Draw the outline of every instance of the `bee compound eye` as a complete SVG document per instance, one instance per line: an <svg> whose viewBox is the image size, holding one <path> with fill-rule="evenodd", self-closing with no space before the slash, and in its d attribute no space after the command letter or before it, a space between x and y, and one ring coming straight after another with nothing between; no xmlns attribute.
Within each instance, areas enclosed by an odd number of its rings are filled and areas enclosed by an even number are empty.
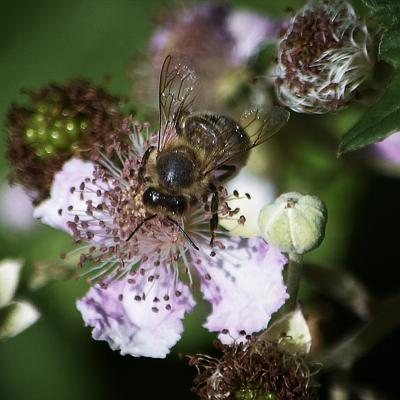
<svg viewBox="0 0 400 400"><path fill-rule="evenodd" d="M184 214L187 208L187 202L185 198L181 196L171 196L170 199L170 210L174 212L174 214L179 215L180 215Z"/></svg>
<svg viewBox="0 0 400 400"><path fill-rule="evenodd" d="M187 209L187 203L186 199L182 196L173 196L163 193L159 191L153 187L150 187L144 192L143 197L143 202L145 206L155 208L162 211L163 210L175 215L180 215L184 214Z"/></svg>
<svg viewBox="0 0 400 400"><path fill-rule="evenodd" d="M144 205L148 206L152 206L157 205L160 203L161 199L161 193L154 188L152 187L150 187L144 192L143 197L143 201Z"/></svg>

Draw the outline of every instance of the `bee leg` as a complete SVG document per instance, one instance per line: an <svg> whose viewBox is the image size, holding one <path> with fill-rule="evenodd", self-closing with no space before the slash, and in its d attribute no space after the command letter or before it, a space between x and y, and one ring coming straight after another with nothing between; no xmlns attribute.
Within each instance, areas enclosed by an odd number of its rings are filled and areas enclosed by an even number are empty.
<svg viewBox="0 0 400 400"><path fill-rule="evenodd" d="M150 216L143 219L139 224L133 231L125 241L128 242L141 227L148 221L156 217L157 215L158 214L154 214Z"/></svg>
<svg viewBox="0 0 400 400"><path fill-rule="evenodd" d="M219 166L217 169L217 171L226 171L223 173L217 178L218 182L223 182L229 179L236 171L236 166L232 165L224 165L226 164Z"/></svg>
<svg viewBox="0 0 400 400"><path fill-rule="evenodd" d="M193 241L184 229L179 224L176 220L173 219L168 216L166 218L171 222L175 224L178 228L182 234L183 234L193 247L197 250L199 250L199 248Z"/></svg>
<svg viewBox="0 0 400 400"><path fill-rule="evenodd" d="M138 173L138 179L140 183L144 183L145 179L144 174L146 170L146 165L151 153L155 148L155 146L151 146L147 148L142 158L140 168L139 166Z"/></svg>
<svg viewBox="0 0 400 400"><path fill-rule="evenodd" d="M210 183L210 190L212 191L211 208L212 216L210 220L210 231L211 235L210 246L213 246L214 244L215 235L215 231L218 225L219 218L218 217L218 212L219 202L218 191L214 184Z"/></svg>

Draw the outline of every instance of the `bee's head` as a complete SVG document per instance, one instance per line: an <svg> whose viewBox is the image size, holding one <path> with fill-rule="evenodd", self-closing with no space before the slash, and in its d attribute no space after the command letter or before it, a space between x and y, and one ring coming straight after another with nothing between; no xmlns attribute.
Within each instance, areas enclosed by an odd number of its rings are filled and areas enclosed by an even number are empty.
<svg viewBox="0 0 400 400"><path fill-rule="evenodd" d="M159 178L160 185L175 192L179 192L182 189L188 188L194 183L195 177L195 163L194 161L187 152L181 151L178 149L174 149L176 150L161 152L157 158L156 167Z"/></svg>
<svg viewBox="0 0 400 400"><path fill-rule="evenodd" d="M188 204L186 200L183 196L173 196L163 193L152 186L146 189L143 195L143 201L144 205L155 212L166 212L172 215L183 215L188 208Z"/></svg>

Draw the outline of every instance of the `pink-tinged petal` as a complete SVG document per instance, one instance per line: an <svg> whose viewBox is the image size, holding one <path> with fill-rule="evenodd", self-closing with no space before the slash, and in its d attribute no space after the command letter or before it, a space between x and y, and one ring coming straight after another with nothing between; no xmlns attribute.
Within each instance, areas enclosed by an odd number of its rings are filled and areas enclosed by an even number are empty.
<svg viewBox="0 0 400 400"><path fill-rule="evenodd" d="M79 210L83 213L86 209L86 200L91 199L94 201L99 201L94 190L93 193L85 194L85 200L81 199L78 192L80 184L87 178L93 178L94 163L73 158L65 163L62 168L55 176L51 188L50 197L39 204L34 210L34 217L40 219L42 223L46 224L54 228L61 229L68 233L72 233L67 223L74 218L68 211L68 207L72 206L74 210ZM75 192L71 191L71 188L76 188Z"/></svg>
<svg viewBox="0 0 400 400"><path fill-rule="evenodd" d="M0 221L8 227L14 230L21 230L21 231L33 229L36 223L33 217L33 207L31 198L21 185L10 186L5 184L4 186L0 191Z"/></svg>
<svg viewBox="0 0 400 400"><path fill-rule="evenodd" d="M282 21L274 21L256 13L245 11L236 11L229 14L227 22L228 29L234 39L233 60L239 65L247 62L256 52L262 44L273 42L278 40L279 36L279 32L286 23Z"/></svg>
<svg viewBox="0 0 400 400"><path fill-rule="evenodd" d="M168 271L160 275L141 276L134 278L130 277L120 281L114 281L105 288L98 286L91 288L85 297L77 302L77 308L81 313L85 323L93 328L92 337L97 340L105 340L113 350L119 350L123 356L127 354L137 357L143 356L157 358L164 358L180 338L183 331L183 325L182 320L185 314L193 309L195 302L187 286L179 282L175 285L171 284L175 281L173 274ZM142 283L136 283L137 279Z"/></svg>
<svg viewBox="0 0 400 400"><path fill-rule="evenodd" d="M383 160L389 163L396 165L400 165L400 132L396 132L382 141L371 146L373 153Z"/></svg>
<svg viewBox="0 0 400 400"><path fill-rule="evenodd" d="M287 260L278 250L268 245L261 239L248 239L233 238L222 241L226 248L218 252L215 257L202 260L203 266L211 279L203 279L201 289L205 297L212 305L212 311L204 326L211 331L220 333L219 338L222 343L228 344L234 341L244 340L246 335L254 333L266 328L271 317L284 303L288 297L282 273Z"/></svg>

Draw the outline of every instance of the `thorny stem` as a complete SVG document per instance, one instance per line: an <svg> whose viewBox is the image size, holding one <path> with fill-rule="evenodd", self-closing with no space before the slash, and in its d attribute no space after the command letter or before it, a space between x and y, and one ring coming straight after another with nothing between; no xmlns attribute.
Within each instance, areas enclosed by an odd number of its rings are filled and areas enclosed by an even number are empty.
<svg viewBox="0 0 400 400"><path fill-rule="evenodd" d="M297 306L297 300L300 283L300 280L302 272L302 256L295 254L289 254L288 272L286 284L287 288L287 291L290 296L283 309L284 314L291 312L295 310Z"/></svg>
<svg viewBox="0 0 400 400"><path fill-rule="evenodd" d="M400 324L400 318L398 318L398 311L400 307L400 294L398 294L382 304L381 311L370 321L361 328L355 335L346 338L332 349L321 356L317 358L322 364L324 370L337 369L350 369L354 363L371 349L385 337L395 330Z"/></svg>

